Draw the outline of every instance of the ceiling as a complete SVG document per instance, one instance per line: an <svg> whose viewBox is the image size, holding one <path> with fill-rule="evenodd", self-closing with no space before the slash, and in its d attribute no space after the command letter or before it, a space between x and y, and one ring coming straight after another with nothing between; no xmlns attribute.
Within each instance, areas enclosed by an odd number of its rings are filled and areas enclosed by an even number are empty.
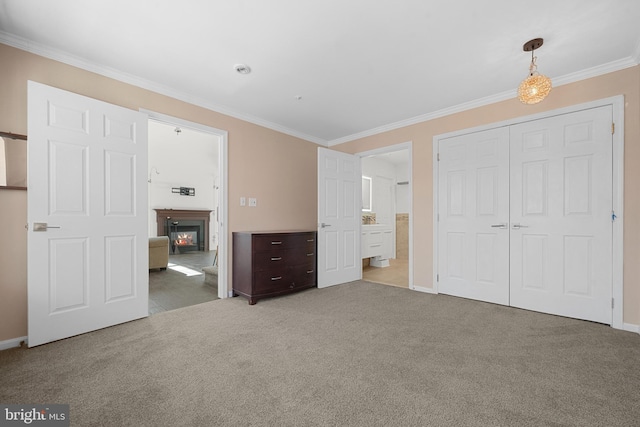
<svg viewBox="0 0 640 427"><path fill-rule="evenodd" d="M518 84L527 74L531 55L521 49L527 40L541 36L546 42L536 53L539 71L552 78L555 86L639 64L640 58L640 0L483 0L269 0L183 0L179 2L164 0L0 0L0 42L83 68L324 145L330 145L485 104L515 97ZM247 64L253 72L242 76L234 70L236 64Z"/></svg>

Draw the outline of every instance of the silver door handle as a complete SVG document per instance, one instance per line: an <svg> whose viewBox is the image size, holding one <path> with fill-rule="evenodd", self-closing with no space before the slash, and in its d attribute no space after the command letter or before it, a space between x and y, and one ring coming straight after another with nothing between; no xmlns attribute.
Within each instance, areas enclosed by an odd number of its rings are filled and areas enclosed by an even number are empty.
<svg viewBox="0 0 640 427"><path fill-rule="evenodd" d="M41 232L51 228L56 228L58 229L62 227L58 226L48 226L48 223L36 222L34 223L33 224L33 231L36 232Z"/></svg>
<svg viewBox="0 0 640 427"><path fill-rule="evenodd" d="M508 227L507 223L501 223L499 224L492 224L491 227L493 228L497 228L504 229L508 228Z"/></svg>
<svg viewBox="0 0 640 427"><path fill-rule="evenodd" d="M321 228L324 228L332 226L330 224L322 223L320 224Z"/></svg>
<svg viewBox="0 0 640 427"><path fill-rule="evenodd" d="M518 223L514 223L513 225L512 223L512 228L517 230L522 228L526 228L530 227L526 225L522 225Z"/></svg>

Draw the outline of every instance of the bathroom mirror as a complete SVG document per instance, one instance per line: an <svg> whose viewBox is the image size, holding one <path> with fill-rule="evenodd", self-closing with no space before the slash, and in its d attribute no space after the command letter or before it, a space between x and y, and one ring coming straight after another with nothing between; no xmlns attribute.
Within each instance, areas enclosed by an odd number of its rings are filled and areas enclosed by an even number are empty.
<svg viewBox="0 0 640 427"><path fill-rule="evenodd" d="M370 212L372 209L372 180L370 177L362 176L362 211Z"/></svg>
<svg viewBox="0 0 640 427"><path fill-rule="evenodd" d="M0 189L18 189L27 190L27 137L22 135L0 132Z"/></svg>

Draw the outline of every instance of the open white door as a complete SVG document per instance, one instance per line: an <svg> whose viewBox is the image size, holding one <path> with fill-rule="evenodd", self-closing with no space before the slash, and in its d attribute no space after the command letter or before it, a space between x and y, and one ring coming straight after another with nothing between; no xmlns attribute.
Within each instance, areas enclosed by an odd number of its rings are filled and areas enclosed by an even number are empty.
<svg viewBox="0 0 640 427"><path fill-rule="evenodd" d="M28 90L28 343L30 347L148 316L148 276L147 191L147 115L29 81Z"/></svg>
<svg viewBox="0 0 640 427"><path fill-rule="evenodd" d="M321 288L356 280L361 279L362 267L360 256L361 191L361 180L360 157L328 149L318 148L318 267L318 287Z"/></svg>

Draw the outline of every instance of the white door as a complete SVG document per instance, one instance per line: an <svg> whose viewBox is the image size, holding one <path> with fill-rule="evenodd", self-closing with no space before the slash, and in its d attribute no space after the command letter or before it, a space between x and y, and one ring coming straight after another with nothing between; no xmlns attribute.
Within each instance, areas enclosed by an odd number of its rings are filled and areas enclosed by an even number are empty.
<svg viewBox="0 0 640 427"><path fill-rule="evenodd" d="M509 304L509 155L509 132L507 128L500 128L444 139L439 142L438 185L439 208L438 221L438 292L468 298L501 304Z"/></svg>
<svg viewBox="0 0 640 427"><path fill-rule="evenodd" d="M28 89L28 345L33 346L148 316L148 275L147 194L147 117L143 114L30 81Z"/></svg>
<svg viewBox="0 0 640 427"><path fill-rule="evenodd" d="M612 106L597 108L511 126L511 306L610 324L612 320L611 296L612 290Z"/></svg>
<svg viewBox="0 0 640 427"><path fill-rule="evenodd" d="M360 279L362 271L360 256L361 191L361 178L360 157L328 149L318 148L318 284L319 288L330 286Z"/></svg>

